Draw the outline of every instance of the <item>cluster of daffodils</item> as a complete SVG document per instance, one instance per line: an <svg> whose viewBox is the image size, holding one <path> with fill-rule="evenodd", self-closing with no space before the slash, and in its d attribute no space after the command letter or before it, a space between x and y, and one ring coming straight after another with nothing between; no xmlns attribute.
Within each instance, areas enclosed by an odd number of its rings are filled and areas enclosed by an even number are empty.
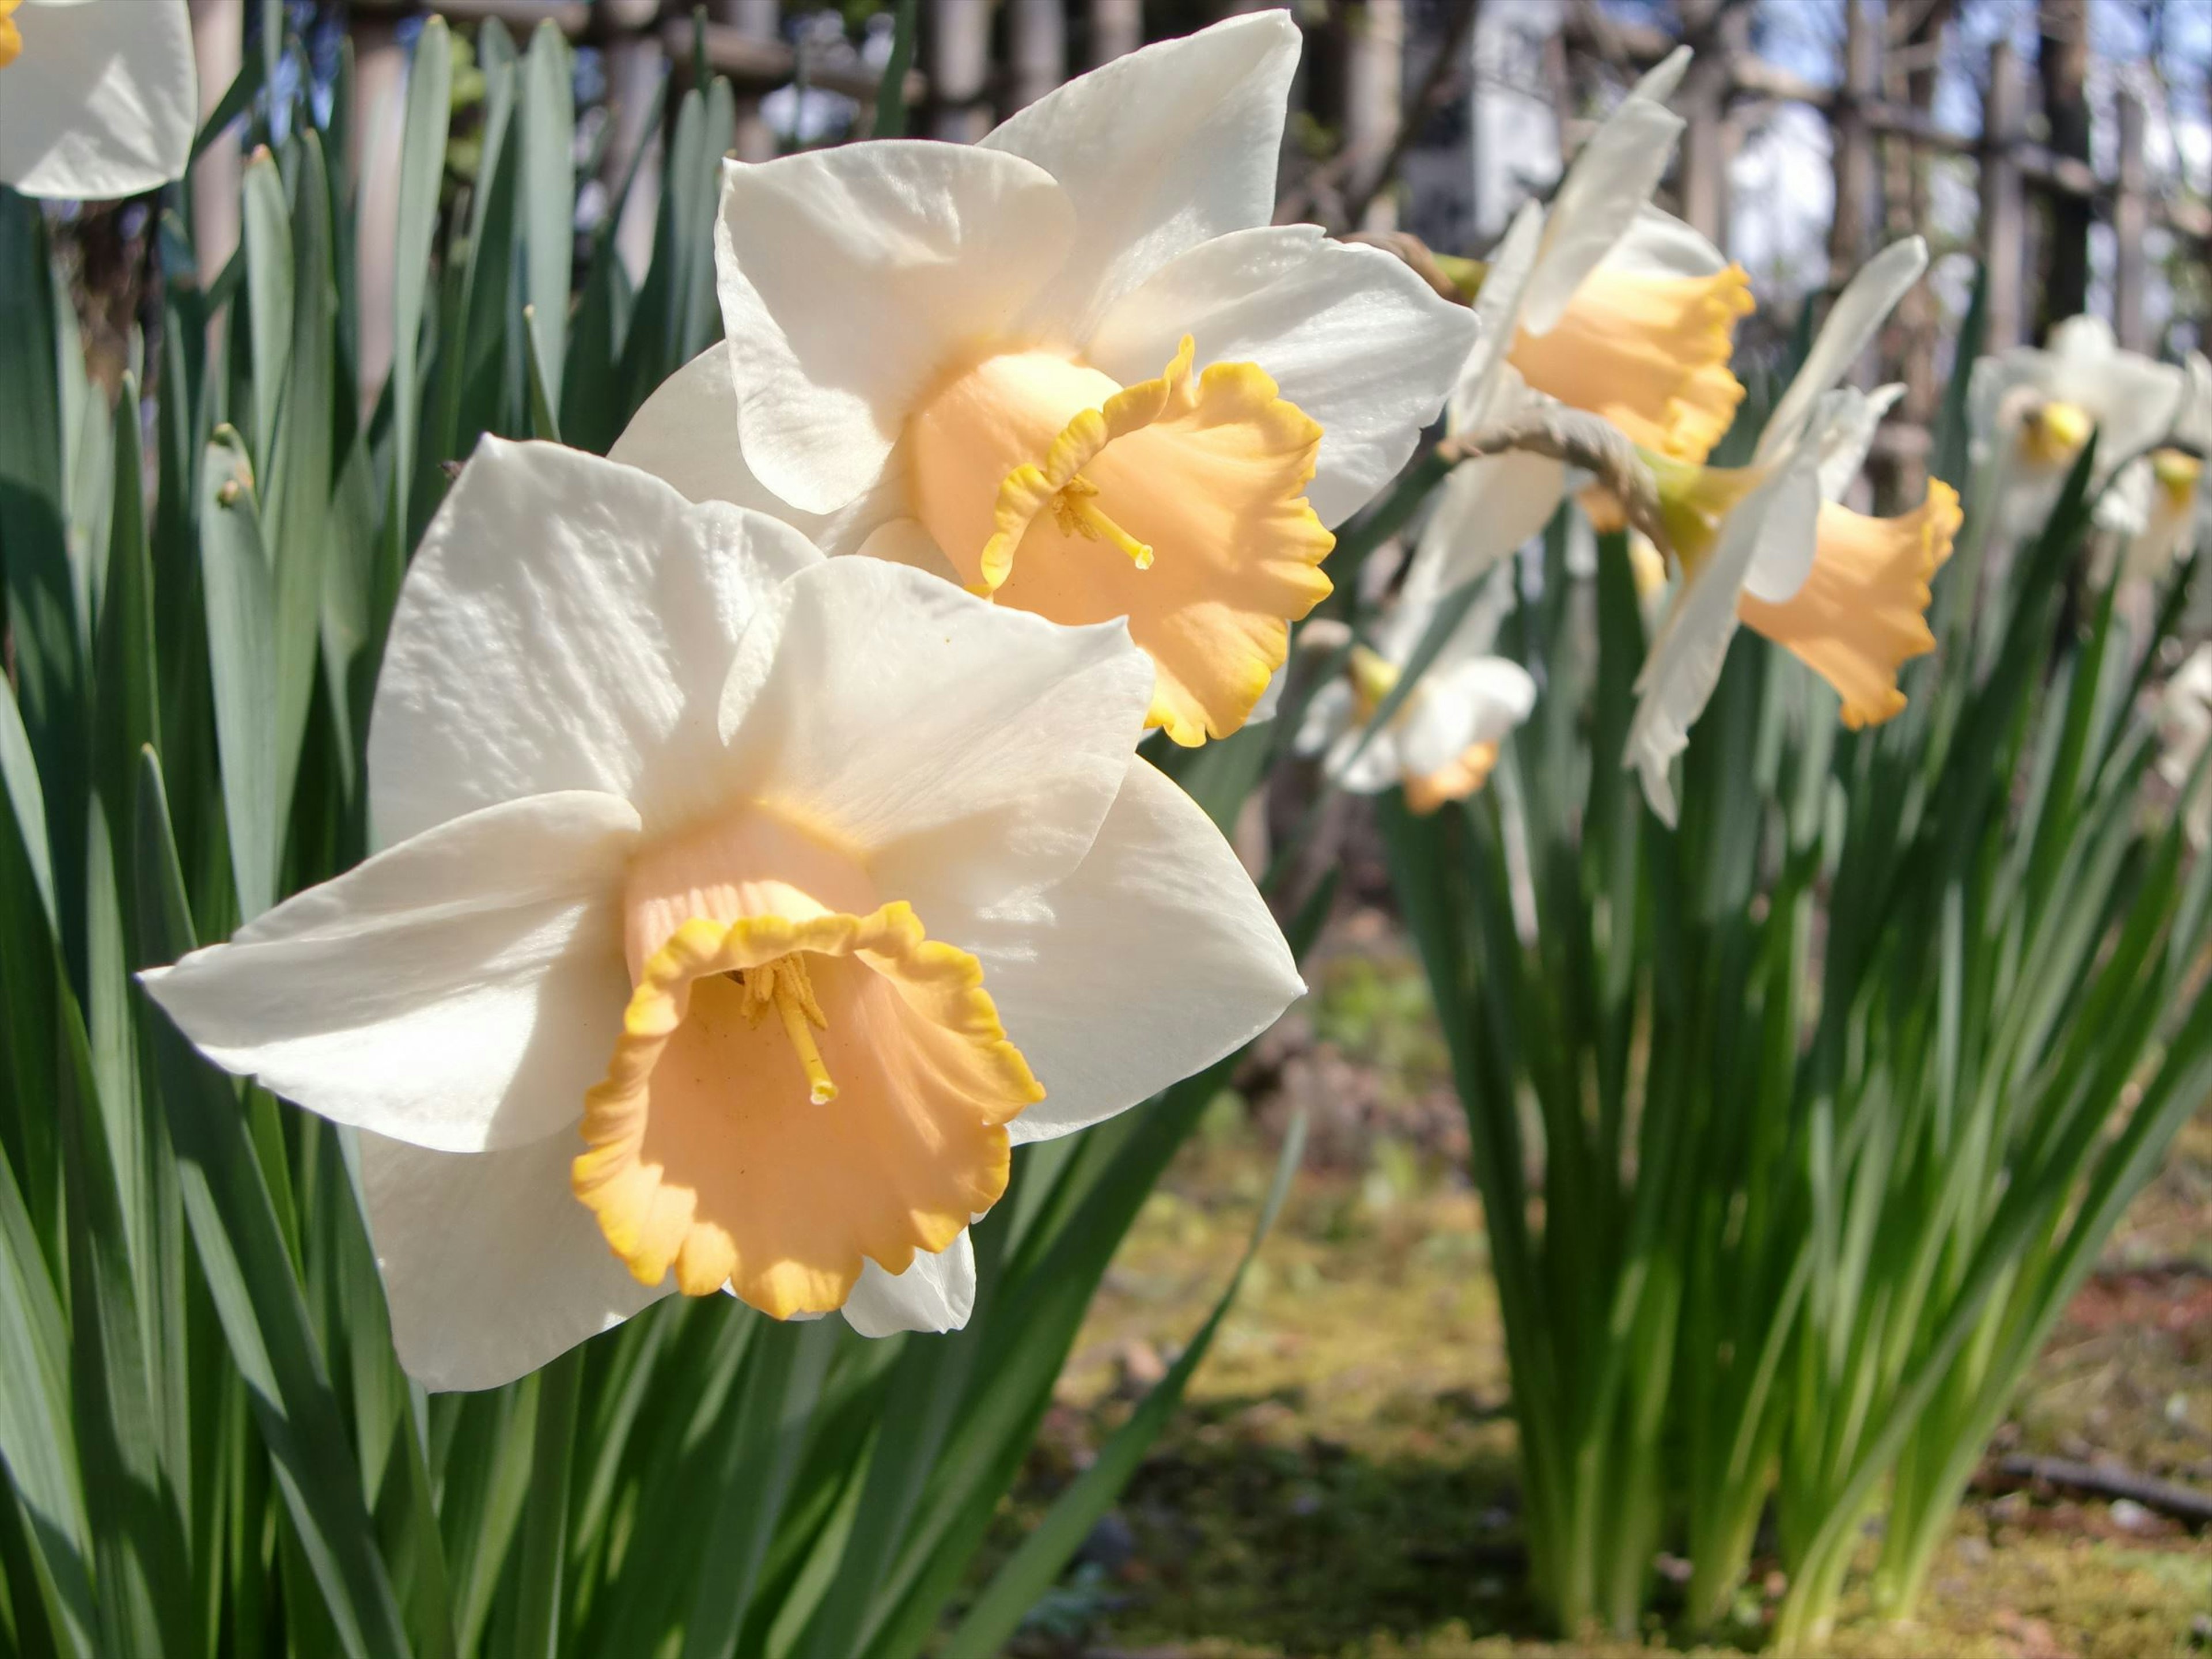
<svg viewBox="0 0 2212 1659"><path fill-rule="evenodd" d="M188 161L198 115L198 88L187 0L0 0L0 184L32 197L95 200L118 198L157 188L182 176Z"/></svg>
<svg viewBox="0 0 2212 1659"><path fill-rule="evenodd" d="M374 856L145 980L150 994L211 1060L358 1132L363 1194L403 1362L432 1388L496 1385L670 1293L732 1295L779 1319L842 1312L863 1334L960 1326L975 1293L969 1231L1005 1191L1012 1146L1076 1131L1127 1109L1261 1032L1303 988L1269 910L1209 819L1134 750L1151 726L1186 744L1237 731L1285 657L1289 627L1327 593L1331 532L1407 460L1468 354L1475 323L1388 255L1267 223L1298 33L1276 11L1136 53L1034 104L977 147L878 142L726 170L715 247L726 339L661 387L608 459L487 438L448 494L405 578L374 700L367 766ZM1474 771L1485 732L1409 709L1403 753Z"/></svg>
<svg viewBox="0 0 2212 1659"><path fill-rule="evenodd" d="M1932 574L1948 556L1961 517L1954 492L1935 482L1917 510L1890 520L1868 518L1841 505L1898 387L1866 394L1840 384L1889 313L1925 270L1925 246L1911 238L1874 258L1841 293L1796 380L1777 404L1748 465L1718 469L1705 464L1744 396L1729 368L1736 324L1753 308L1745 273L1691 228L1651 204L1684 125L1665 105L1689 61L1680 50L1645 76L1581 150L1550 204L1524 207L1487 265L1470 271L1480 334L1449 398L1448 421L1454 436L1474 442L1547 410L1601 425L1653 486L1647 512L1666 547L1631 536L1637 586L1656 623L1625 757L1662 819L1676 815L1670 769L1712 693L1737 628L1747 624L1798 656L1836 689L1843 721L1854 728L1887 720L1904 707L1898 670L1936 643L1924 619ZM1347 682L1320 700L1305 736L1349 787L1377 787L1400 748L1374 734L1346 735L1423 630L1426 607L1497 566L1541 527L1579 477L1556 448L1516 442L1460 463L1446 483L1410 564L1401 617L1385 617L1376 646L1352 652ZM1480 631L1450 642L1469 667L1455 729L1486 733L1527 708L1492 665L1475 676ZM1598 479L1581 490L1593 520L1617 528L1625 505ZM1425 801L1443 798L1409 774L1398 780ZM1396 705L1396 721L1413 718L1411 696Z"/></svg>

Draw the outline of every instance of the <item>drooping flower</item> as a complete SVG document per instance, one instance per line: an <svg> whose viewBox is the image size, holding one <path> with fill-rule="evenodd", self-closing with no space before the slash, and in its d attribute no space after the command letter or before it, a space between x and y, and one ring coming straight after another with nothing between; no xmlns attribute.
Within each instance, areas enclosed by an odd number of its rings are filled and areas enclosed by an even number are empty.
<svg viewBox="0 0 2212 1659"><path fill-rule="evenodd" d="M2199 775L2208 745L2212 745L2212 646L2199 645L2176 672L2159 696L2156 722L2161 751L2157 764L2161 779L2181 795L2179 806L2191 844L2201 852L2212 842L2212 775Z"/></svg>
<svg viewBox="0 0 2212 1659"><path fill-rule="evenodd" d="M1348 647L1343 673L1316 690L1305 708L1296 741L1298 754L1322 757L1324 770L1336 786L1362 794L1401 786L1410 811L1424 815L1479 791L1497 763L1503 741L1529 714L1536 696L1535 684L1520 665L1490 653L1505 592L1494 583L1471 605L1386 721L1370 729L1437 617L1442 596L1409 593L1383 614L1370 646L1336 633L1340 625L1311 623L1301 635L1302 647Z"/></svg>
<svg viewBox="0 0 2212 1659"><path fill-rule="evenodd" d="M1839 690L1846 723L1856 726L1887 720L1904 706L1894 681L1899 664L1934 647L1924 621L1929 579L1948 554L1960 520L1954 492L1934 482L1921 508L1896 520L1869 520L1838 504L1859 468L1892 391L1871 397L1835 386L1926 266L1925 244L1910 237L1872 258L1840 294L1798 374L1777 404L1747 467L1699 468L1648 455L1681 579L1640 675L1626 762L1638 769L1654 811L1671 824L1675 812L1668 769L1716 686L1739 622L1747 622L1798 655Z"/></svg>
<svg viewBox="0 0 2212 1659"><path fill-rule="evenodd" d="M2019 347L1976 362L1969 390L1974 461L1998 467L1997 525L2008 539L2021 538L2041 530L2069 474L2092 433L2098 434L2098 459L2091 489L2099 490L2118 469L2158 442L2173 423L2185 387L2181 370L2118 347L2112 328L2100 319L2085 314L2066 319L2052 329L2047 348ZM2124 498L2108 493L2099 502L2100 522L2122 531L2132 530Z"/></svg>
<svg viewBox="0 0 2212 1659"><path fill-rule="evenodd" d="M1639 447L1672 460L1698 465L1729 428L1744 392L1729 369L1736 324L1753 308L1747 273L1690 227L1650 204L1669 164L1685 123L1665 106L1692 56L1682 47L1644 77L1577 153L1550 205L1524 206L1484 272L1474 305L1481 325L1448 409L1454 434L1482 429L1545 398L1606 418ZM1452 566L1444 585L1472 576L1535 533L1556 505L1566 477L1559 461L1518 453L1486 458L1456 467L1427 523L1417 557Z"/></svg>
<svg viewBox="0 0 2212 1659"><path fill-rule="evenodd" d="M2205 456L2212 452L2212 364L2200 353L2191 353L2185 368L2185 390L2174 422L2158 447L2123 465L2107 494L2117 505L2111 516L2125 520L2113 532L2124 540L2118 571L2123 582L2144 583L2161 580L2176 560L2193 551L2203 533L2205 504L2201 487Z"/></svg>
<svg viewBox="0 0 2212 1659"><path fill-rule="evenodd" d="M828 552L862 552L934 569L1004 605L1076 625L1123 617L1158 674L1147 720L1186 745L1238 729L1286 653L1287 627L1329 591L1320 568L1337 524L1392 477L1443 401L1471 337L1472 319L1386 252L1328 240L1316 227L1268 224L1298 27L1271 9L1119 58L1029 106L975 146L877 141L726 169L715 247L727 342L686 367L649 400L613 451L692 495L760 507L803 526Z"/></svg>
<svg viewBox="0 0 2212 1659"><path fill-rule="evenodd" d="M196 65L187 0L0 0L0 183L31 197L107 201L152 190L184 174L199 113Z"/></svg>
<svg viewBox="0 0 2212 1659"><path fill-rule="evenodd" d="M1004 1190L1011 1144L1062 1134L1115 1114L1255 1035L1301 988L1279 930L1211 822L1133 751L1152 676L1121 623L1073 629L987 604L924 574L867 560L827 561L788 526L721 504L691 505L647 474L563 449L487 440L451 492L407 574L376 696L368 766L376 855L145 980L154 998L211 1060L360 1133L363 1191L403 1362L430 1387L483 1388L514 1377L669 1292L728 1291L779 1318L839 1310L864 1334L961 1325L975 1291L967 1228Z"/></svg>

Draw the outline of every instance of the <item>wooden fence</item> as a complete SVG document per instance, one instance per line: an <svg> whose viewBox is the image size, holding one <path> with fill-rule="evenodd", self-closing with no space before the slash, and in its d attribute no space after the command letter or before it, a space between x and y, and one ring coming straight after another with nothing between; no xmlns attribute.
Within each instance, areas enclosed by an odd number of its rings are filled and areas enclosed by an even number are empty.
<svg viewBox="0 0 2212 1659"><path fill-rule="evenodd" d="M1728 243L1730 164L1748 127L1785 103L1819 111L1832 132L1836 199L1831 268L1844 272L1885 240L1928 222L1929 160L1965 157L1974 168L1979 202L1978 252L1990 270L1989 344L2004 346L2031 332L2031 254L2042 247L2033 204L2063 204L2075 228L2100 219L2115 231L2112 319L2124 344L2150 345L2148 229L2162 226L2202 256L2212 243L2212 208L2153 188L2145 164L2146 110L2126 91L2116 102L2117 166L2109 175L2030 137L2033 105L2027 65L2002 44L1989 57L1979 131L1948 129L1931 115L1944 5L1897 1L1894 26L1877 0L1836 0L1847 25L1837 84L1820 85L1751 52L1752 0L1676 0L1684 34L1699 54L1675 101L1687 119L1673 205L1717 242ZM602 152L604 177L617 179L642 146L641 179L617 241L636 270L650 250L659 135L646 128L662 77L684 82L698 53L738 92L738 155L761 160L776 149L761 100L794 81L868 105L877 92L877 72L842 46L823 52L793 40L781 0L351 0L366 226L390 214L398 137L396 111L404 74L403 21L433 9L465 26L495 17L520 32L547 18L603 55L612 131ZM1285 171L1283 217L1316 219L1340 230L1390 228L1400 164L1438 126L1467 143L1449 116L1479 96L1472 43L1484 11L1516 0L1329 0L1297 8L1314 42L1298 94L1334 149L1296 154ZM1069 76L1136 48L1151 26L1183 29L1267 0L921 0L921 51L907 87L918 133L967 141ZM1555 101L1566 106L1604 79L1617 84L1673 50L1677 36L1620 21L1590 0L1555 0L1563 25L1553 45ZM1908 473L1937 396L1939 318L1924 294L1905 307L1879 368L1907 381L1907 398L1885 443ZM204 61L204 96L217 96L234 69L246 0L193 0ZM374 384L390 344L376 332L388 310L382 238L361 237L364 384ZM201 191L201 248L217 264L235 243L235 192ZM1563 148L1589 128L1561 111ZM203 169L236 166L217 149ZM1917 16L1922 34L1897 39Z"/></svg>

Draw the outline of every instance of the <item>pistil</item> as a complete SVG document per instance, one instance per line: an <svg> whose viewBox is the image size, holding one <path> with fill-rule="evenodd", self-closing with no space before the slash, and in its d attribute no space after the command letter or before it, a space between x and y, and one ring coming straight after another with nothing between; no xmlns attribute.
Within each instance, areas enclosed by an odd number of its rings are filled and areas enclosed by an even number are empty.
<svg viewBox="0 0 2212 1659"><path fill-rule="evenodd" d="M1106 541L1125 553L1139 570L1149 569L1154 562L1154 549L1129 534L1097 506L1097 487L1078 474L1054 497L1052 507L1055 522L1064 534L1079 535L1090 541Z"/></svg>
<svg viewBox="0 0 2212 1659"><path fill-rule="evenodd" d="M817 1000L802 957L787 955L757 967L737 970L731 975L745 992L744 1011L750 1024L757 1028L772 1007L779 1017L810 1084L810 1103L818 1106L832 1103L839 1093L814 1041L813 1030L827 1029L827 1020Z"/></svg>

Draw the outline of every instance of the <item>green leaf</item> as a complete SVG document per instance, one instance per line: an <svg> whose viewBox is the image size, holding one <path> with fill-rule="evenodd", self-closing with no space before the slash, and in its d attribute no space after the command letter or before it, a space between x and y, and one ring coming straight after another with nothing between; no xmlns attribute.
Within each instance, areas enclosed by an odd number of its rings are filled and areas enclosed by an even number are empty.
<svg viewBox="0 0 2212 1659"><path fill-rule="evenodd" d="M53 329L55 299L43 220L35 204L0 185L0 382L9 399L7 418L0 421L0 573L4 578L15 695L32 751L38 758L51 834L51 876L70 950L83 842L83 796L89 785L85 760L87 678L68 551L58 342Z"/></svg>
<svg viewBox="0 0 2212 1659"><path fill-rule="evenodd" d="M532 1501L524 1520L520 1553L509 1598L513 1619L507 1650L514 1659L557 1659L563 1625L564 1565L571 1512L571 1479L583 1356L573 1349L545 1367L538 1375L538 1396L530 1486Z"/></svg>
<svg viewBox="0 0 2212 1659"><path fill-rule="evenodd" d="M245 259L252 395L249 431L258 476L266 482L270 474L281 423L285 381L295 337L295 267L291 215L282 173L273 155L264 149L253 155L245 168L242 217L242 251Z"/></svg>
<svg viewBox="0 0 2212 1659"><path fill-rule="evenodd" d="M394 547L392 565L404 562L417 439L422 425L421 348L450 122L453 47L445 19L434 15L424 21L410 60L400 160L393 271L394 332L390 386L392 401L392 501L386 532Z"/></svg>
<svg viewBox="0 0 2212 1659"><path fill-rule="evenodd" d="M559 27L548 18L540 21L533 33L525 64L522 100L523 195L526 221L522 233L526 254L525 299L530 319L526 331L534 349L534 366L544 380L541 404L549 410L559 410L574 246L574 112L569 51Z"/></svg>
<svg viewBox="0 0 2212 1659"><path fill-rule="evenodd" d="M1192 1375L1205 1358L1285 1198L1303 1154L1308 1123L1302 1110L1292 1120L1264 1203L1245 1250L1208 1316L1167 1373L1101 1449L1093 1462L1057 1498L1043 1518L994 1575L941 1651L941 1659L992 1659L1015 1634L1024 1615L1048 1589L1133 1475L1177 1407Z"/></svg>
<svg viewBox="0 0 2212 1659"><path fill-rule="evenodd" d="M275 796L279 812L289 812L314 689L326 562L331 538L335 403L333 242L328 181L319 137L311 129L301 135L301 161L293 200L292 332L283 385L282 429L266 448L275 459L261 477L262 525L272 580L275 714Z"/></svg>
<svg viewBox="0 0 2212 1659"><path fill-rule="evenodd" d="M302 1552L346 1653L354 1659L405 1659L408 1645L333 1392L255 1154L248 1142L232 1084L198 1056L173 1025L149 1002L146 1021L194 1246ZM153 959L173 962L195 946L158 763L149 752L143 758L137 807L137 912L140 932Z"/></svg>
<svg viewBox="0 0 2212 1659"><path fill-rule="evenodd" d="M237 434L225 426L210 441L202 472L201 552L206 603L210 668L231 859L241 920L251 920L275 902L283 842L283 803L279 795L278 730L275 580L263 544L252 466Z"/></svg>
<svg viewBox="0 0 2212 1659"><path fill-rule="evenodd" d="M918 22L918 0L898 0L890 52L886 58L877 97L870 137L878 140L906 137L908 127L907 81L914 63Z"/></svg>

